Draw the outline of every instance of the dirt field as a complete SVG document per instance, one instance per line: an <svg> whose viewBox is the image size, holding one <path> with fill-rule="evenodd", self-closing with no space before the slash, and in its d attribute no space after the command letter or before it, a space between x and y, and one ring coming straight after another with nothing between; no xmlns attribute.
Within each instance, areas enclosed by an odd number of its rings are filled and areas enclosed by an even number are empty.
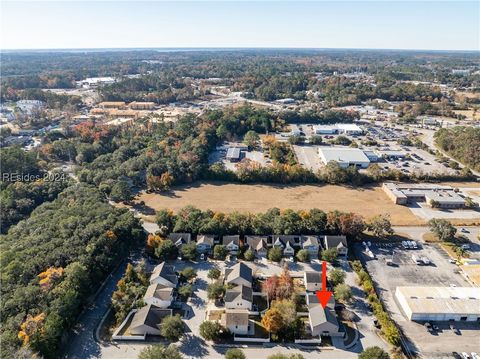
<svg viewBox="0 0 480 359"><path fill-rule="evenodd" d="M289 208L296 210L313 208L317 207L325 211L336 210L355 212L367 218L378 214L387 213L391 215L392 224L399 225L421 225L425 222L415 216L408 208L396 205L388 199L379 186L354 189L338 186L327 185L323 186L307 185L290 186L270 185L251 185L216 183L197 183L192 186L183 186L177 187L171 192L163 195L142 193L137 197L137 201L143 200L146 206L156 210L163 208L169 208L175 211L187 205L193 205L201 209L209 209L226 212L238 211L243 212L263 212L272 207L277 207L282 209Z"/></svg>

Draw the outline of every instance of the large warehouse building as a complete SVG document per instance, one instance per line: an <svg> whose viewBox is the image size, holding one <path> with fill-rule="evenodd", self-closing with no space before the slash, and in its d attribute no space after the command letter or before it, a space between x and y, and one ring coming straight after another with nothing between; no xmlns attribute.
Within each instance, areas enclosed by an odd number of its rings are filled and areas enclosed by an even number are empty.
<svg viewBox="0 0 480 359"><path fill-rule="evenodd" d="M318 151L320 158L325 165L331 161L337 162L342 168L346 168L350 166L354 166L360 168L367 168L371 162L362 150L356 148L324 147L319 147Z"/></svg>
<svg viewBox="0 0 480 359"><path fill-rule="evenodd" d="M474 287L397 287L395 294L396 299L406 317L410 320L415 321L447 321L451 320L458 321L480 321L480 288Z"/></svg>

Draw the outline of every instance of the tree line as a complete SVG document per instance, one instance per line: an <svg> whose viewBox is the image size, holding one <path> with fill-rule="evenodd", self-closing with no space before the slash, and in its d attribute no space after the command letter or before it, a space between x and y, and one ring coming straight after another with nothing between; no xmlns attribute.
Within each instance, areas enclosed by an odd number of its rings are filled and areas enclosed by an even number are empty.
<svg viewBox="0 0 480 359"><path fill-rule="evenodd" d="M35 209L27 219L10 228L8 234L1 237L1 245L2 285L1 289L2 301L0 309L2 328L1 338L2 342L1 357L14 357L19 347L26 347L46 358L56 358L61 339L65 332L75 324L76 319L87 299L98 287L112 269L126 256L131 245L141 239L143 232L139 223L127 210L110 207L104 195L97 189L82 183L68 188L53 201L45 203Z"/></svg>

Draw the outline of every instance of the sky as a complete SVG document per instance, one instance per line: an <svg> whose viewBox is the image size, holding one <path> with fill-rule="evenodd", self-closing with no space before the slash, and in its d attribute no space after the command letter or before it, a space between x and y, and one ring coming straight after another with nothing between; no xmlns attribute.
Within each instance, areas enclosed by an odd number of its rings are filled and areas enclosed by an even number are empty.
<svg viewBox="0 0 480 359"><path fill-rule="evenodd" d="M0 49L114 48L183 47L336 48L403 49L447 50L480 50L480 1L375 1L258 1L115 1L16 1L0 0L1 26Z"/></svg>

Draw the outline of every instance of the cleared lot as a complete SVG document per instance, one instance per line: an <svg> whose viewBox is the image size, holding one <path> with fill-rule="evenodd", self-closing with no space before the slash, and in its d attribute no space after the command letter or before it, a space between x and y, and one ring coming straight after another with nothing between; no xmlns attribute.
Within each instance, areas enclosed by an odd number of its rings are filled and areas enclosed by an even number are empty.
<svg viewBox="0 0 480 359"><path fill-rule="evenodd" d="M252 185L200 182L190 186L180 186L175 188L169 193L164 195L160 194L141 192L136 201L144 201L146 206L156 210L164 208L169 208L175 211L187 205L193 205L201 209L209 209L226 212L238 211L243 212L263 212L272 207L277 207L282 209L289 208L296 210L315 208L319 208L326 211L337 210L355 212L367 218L378 214L389 213L393 224L400 225L416 225L424 223L412 214L408 208L396 205L391 202L379 186L374 186L359 188L352 188L328 185L323 186L317 185L266 185L256 184Z"/></svg>
<svg viewBox="0 0 480 359"><path fill-rule="evenodd" d="M447 324L439 325L439 331L434 335L428 333L423 324L409 321L402 314L394 298L396 286L448 286L452 285L459 286L470 286L458 272L458 267L448 262L448 257L434 246L425 244L416 250L406 250L399 245L387 246L373 245L372 250L378 259L370 260L363 254L362 245L355 246L355 251L365 260L367 268L377 286L380 295L387 309L391 314L393 319L400 325L405 334L413 344L412 349L421 353L424 358L444 358L451 357L451 351L464 352L478 351L479 345L478 336L480 328L480 323L459 323L455 326L461 331L459 336L449 329ZM417 256L425 256L432 261L431 265L416 265L412 258L413 253ZM387 266L384 261L388 258L393 258L394 266Z"/></svg>

